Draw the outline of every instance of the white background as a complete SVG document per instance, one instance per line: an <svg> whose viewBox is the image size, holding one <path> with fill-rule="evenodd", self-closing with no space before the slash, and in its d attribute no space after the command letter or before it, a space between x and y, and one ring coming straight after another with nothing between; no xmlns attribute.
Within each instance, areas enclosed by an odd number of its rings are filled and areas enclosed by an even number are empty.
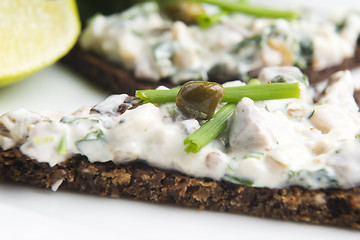
<svg viewBox="0 0 360 240"><path fill-rule="evenodd" d="M272 220L244 216L225 213L212 212L172 206L154 204L124 199L115 199L63 191L54 192L19 184L7 183L0 183L0 239L170 239L255 239L360 239L360 232L349 229ZM0 89L0 114L22 107L35 110L73 111L83 105L94 105L110 94L98 89L82 78L60 64L55 64L15 84ZM360 10L360 2L355 0L351 1L337 1L295 1L278 0L271 1L271 5L314 8L324 12L340 7L354 6ZM355 71L354 77L360 81L360 71ZM251 1L264 3L269 4L270 1Z"/></svg>

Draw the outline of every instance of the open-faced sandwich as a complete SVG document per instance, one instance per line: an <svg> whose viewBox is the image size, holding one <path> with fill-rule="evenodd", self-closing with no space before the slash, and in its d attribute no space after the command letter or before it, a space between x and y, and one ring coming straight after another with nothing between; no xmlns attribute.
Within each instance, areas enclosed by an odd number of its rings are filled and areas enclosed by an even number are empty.
<svg viewBox="0 0 360 240"><path fill-rule="evenodd" d="M124 197L161 203L165 203L286 220L318 223L360 228L360 162L359 157L360 145L360 113L353 97L354 88L350 71L341 71L332 76L324 91L319 93L310 87L306 77L296 67L270 67L261 71L258 78L246 84L240 81L227 82L222 85L208 82L190 82L179 88L136 91L136 98L124 94L111 96L95 106L81 109L71 114L37 113L22 109L10 112L0 117L0 180L22 182L53 190L68 189L114 197Z"/></svg>
<svg viewBox="0 0 360 240"><path fill-rule="evenodd" d="M99 84L112 92L134 94L136 89L154 88L160 85L171 87L176 86L190 80L207 80L221 83L237 79L247 81L257 74L263 67L288 65L299 67L309 78L311 82L323 80L340 69L350 69L359 65L360 59L358 39L360 31L360 14L355 11L338 12L331 17L304 11L299 12L255 7L244 1L220 1L216 0L192 1L166 1L147 2L136 5L124 12L108 16L98 15L94 16L84 30L77 46L64 60L69 65L83 74L89 79Z"/></svg>

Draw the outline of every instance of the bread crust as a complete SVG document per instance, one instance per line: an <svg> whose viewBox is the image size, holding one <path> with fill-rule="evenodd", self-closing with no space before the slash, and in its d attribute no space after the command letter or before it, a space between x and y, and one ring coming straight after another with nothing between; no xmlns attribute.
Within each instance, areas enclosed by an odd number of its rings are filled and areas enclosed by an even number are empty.
<svg viewBox="0 0 360 240"><path fill-rule="evenodd" d="M118 63L112 62L90 51L84 51L78 44L61 60L64 63L100 87L112 93L125 93L130 95L134 95L136 90L147 89L153 89L161 85L169 87L175 87L168 79L163 79L159 82L153 82L142 79L137 79L134 75L134 73L126 69ZM358 45L353 57L345 59L341 65L330 67L320 71L316 71L312 68L302 69L303 73L308 76L311 83L315 83L327 79L334 73L341 70L352 69L360 66L360 45ZM225 79L211 79L209 80L222 83L227 81L237 80L230 76ZM253 73L255 77L259 71L255 71Z"/></svg>
<svg viewBox="0 0 360 240"><path fill-rule="evenodd" d="M303 222L343 226L360 229L360 188L356 187L349 189L325 189L311 190L296 186L285 189L257 188L234 184L227 182L188 176L175 171L161 169L149 166L142 161L137 161L129 164L117 165L112 162L98 163L91 163L83 156L78 155L58 165L51 167L46 163L41 163L22 154L19 149L15 148L7 151L0 151L0 180L22 182L44 188L49 188L58 181L63 181L59 189L64 189L118 198L127 198L158 203L164 203L210 210L235 213L261 217Z"/></svg>

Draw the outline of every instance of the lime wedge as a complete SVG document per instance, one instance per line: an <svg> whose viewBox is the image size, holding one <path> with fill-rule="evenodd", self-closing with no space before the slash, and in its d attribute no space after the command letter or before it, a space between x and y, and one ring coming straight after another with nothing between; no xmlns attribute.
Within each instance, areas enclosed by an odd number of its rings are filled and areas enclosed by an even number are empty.
<svg viewBox="0 0 360 240"><path fill-rule="evenodd" d="M80 32L80 23L75 0L0 0L0 87L7 85L53 63L67 53L75 43Z"/></svg>

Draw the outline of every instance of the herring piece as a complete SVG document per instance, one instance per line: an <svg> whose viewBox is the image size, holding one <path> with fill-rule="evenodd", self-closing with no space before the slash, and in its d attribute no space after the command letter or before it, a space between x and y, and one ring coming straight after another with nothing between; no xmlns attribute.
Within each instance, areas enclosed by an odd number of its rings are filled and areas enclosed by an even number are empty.
<svg viewBox="0 0 360 240"><path fill-rule="evenodd" d="M338 184L344 187L350 187L354 185L360 185L360 174L359 176L360 168L360 159L358 154L360 146L360 142L357 140L348 140L341 143L341 145L331 151L329 158L329 165L333 168L337 175Z"/></svg>
<svg viewBox="0 0 360 240"><path fill-rule="evenodd" d="M259 74L258 78L262 83L275 82L285 82L292 83L297 82L306 83L307 79L304 75L300 70L299 68L291 66L284 66L280 67L278 66L275 66L271 67L267 67L263 69L262 70Z"/></svg>
<svg viewBox="0 0 360 240"><path fill-rule="evenodd" d="M264 122L270 120L266 113L257 108L254 103L251 99L244 97L238 104L234 112L230 127L229 143L231 147L236 148L236 147L259 146L269 145L273 140L268 128Z"/></svg>
<svg viewBox="0 0 360 240"><path fill-rule="evenodd" d="M319 101L310 120L314 126L324 133L332 133L340 139L354 139L356 135L360 133L360 117L358 113L358 107L353 97L354 87L351 75L349 71L335 73L331 78L323 96Z"/></svg>
<svg viewBox="0 0 360 240"><path fill-rule="evenodd" d="M10 138L17 142L23 142L26 138L31 125L41 121L45 117L38 113L33 112L25 109L19 109L12 112L5 114L0 117L0 135L2 135Z"/></svg>
<svg viewBox="0 0 360 240"><path fill-rule="evenodd" d="M0 135L0 148L5 151L10 149L16 146L16 140L15 142L12 138Z"/></svg>
<svg viewBox="0 0 360 240"><path fill-rule="evenodd" d="M347 110L354 111L358 112L359 108L355 101L353 96L354 92L354 82L350 70L340 71L332 75L329 80L328 84L325 89L325 93L319 101L320 104L325 103L329 104L333 106L338 106Z"/></svg>
<svg viewBox="0 0 360 240"><path fill-rule="evenodd" d="M48 162L51 167L59 163L72 156L72 151L68 154L58 154L57 150L60 143L61 139L65 134L66 137L66 132L69 130L67 125L63 124L57 124L48 120L47 122L43 122L32 128L29 132L29 136L27 140L20 148L21 151L32 159L36 159L40 162Z"/></svg>
<svg viewBox="0 0 360 240"><path fill-rule="evenodd" d="M112 95L108 97L103 101L96 105L91 109L91 112L97 112L101 114L107 114L105 115L115 116L120 114L121 113L119 110L119 106L125 102L125 101L129 96L126 94L122 94L118 95Z"/></svg>

